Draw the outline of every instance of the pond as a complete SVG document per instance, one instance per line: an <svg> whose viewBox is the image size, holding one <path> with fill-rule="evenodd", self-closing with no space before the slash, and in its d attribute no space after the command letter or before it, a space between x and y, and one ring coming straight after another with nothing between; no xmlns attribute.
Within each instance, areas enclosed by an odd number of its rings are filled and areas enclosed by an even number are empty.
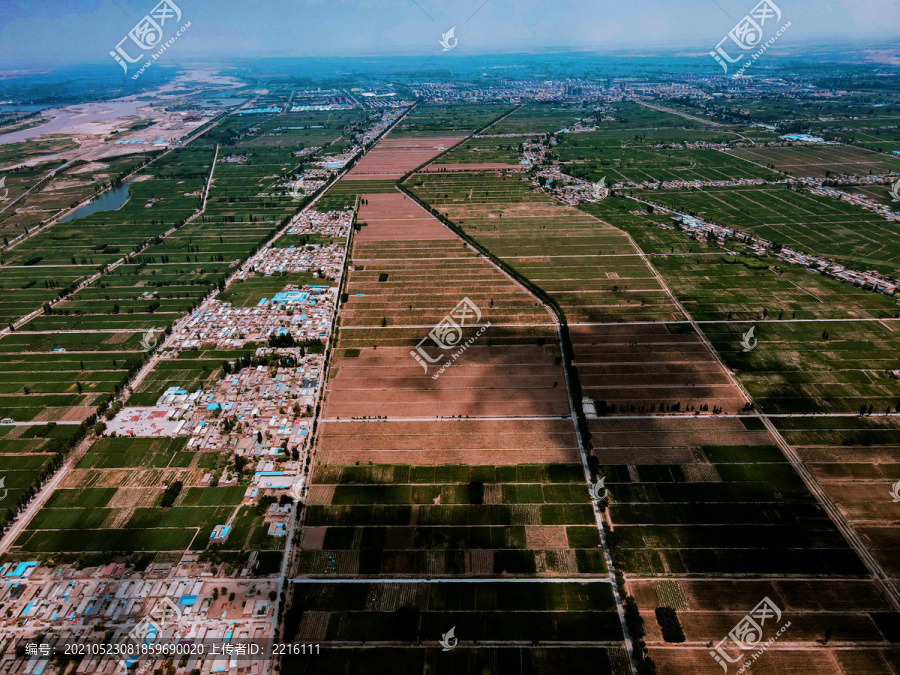
<svg viewBox="0 0 900 675"><path fill-rule="evenodd" d="M80 208L73 213L64 218L61 222L67 222L85 217L100 212L115 210L120 209L128 200L129 196L129 189L130 181L120 187L108 191L100 196L90 203Z"/></svg>

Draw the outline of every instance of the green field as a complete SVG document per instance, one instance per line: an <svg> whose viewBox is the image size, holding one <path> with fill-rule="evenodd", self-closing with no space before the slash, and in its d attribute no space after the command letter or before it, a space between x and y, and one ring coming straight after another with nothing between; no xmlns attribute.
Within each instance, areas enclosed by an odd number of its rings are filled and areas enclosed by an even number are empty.
<svg viewBox="0 0 900 675"><path fill-rule="evenodd" d="M783 186L707 189L688 191L669 190L648 192L638 191L635 195L688 214L702 217L723 226L807 253L823 256L862 271L874 269L888 275L900 275L900 223L886 221L879 215L836 200L792 191Z"/></svg>

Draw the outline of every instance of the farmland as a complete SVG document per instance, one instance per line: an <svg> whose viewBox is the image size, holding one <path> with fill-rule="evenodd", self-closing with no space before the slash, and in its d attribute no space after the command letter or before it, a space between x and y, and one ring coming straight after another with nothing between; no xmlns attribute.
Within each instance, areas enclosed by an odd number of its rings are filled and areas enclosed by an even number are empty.
<svg viewBox="0 0 900 675"><path fill-rule="evenodd" d="M453 175L423 174L411 179L410 184L415 194L445 213L508 264L558 298L570 322L602 322L656 318L677 318L678 314L627 238L618 230L578 210L558 204L544 195L530 190L528 184L518 178L479 174ZM596 266L601 261L605 263L602 270Z"/></svg>
<svg viewBox="0 0 900 675"><path fill-rule="evenodd" d="M784 363L798 361L782 349L743 353L735 343L739 326L726 321L760 317L765 312L796 312L808 316L893 316L890 302L823 279L805 280L799 270L725 264L721 250L658 226L668 220L616 197L585 209L599 218L555 204L517 179L474 173L456 176L421 173L409 181L412 191L502 260L553 297L570 322L570 338L581 391L597 412L587 419L592 474L604 477L610 494L608 546L642 612L650 653L662 672L677 672L685 662L712 673L716 666L705 648L675 647L663 638L654 609L670 607L692 642L718 642L738 619L769 593L797 615L817 618L805 631L823 630L819 621L839 623L848 643L871 643L873 658L880 659L891 634L882 617L889 606L867 576L867 571L758 418L700 415L702 411L746 412L748 401L669 296L647 262L657 265L679 299L703 320L702 329L750 392L755 403L768 412L797 409L778 380L757 366L751 376L740 363L764 358L770 372L772 353L784 355ZM811 597L836 597L854 585L868 598L852 608L830 606L831 615L819 616L821 610ZM808 632L788 639L776 662L787 665L806 661ZM585 314L584 307L624 291L641 293L641 314L623 303ZM778 593L794 575L814 576L809 597ZM811 333L821 325L782 323L770 328ZM868 342L881 330L861 321L846 328L865 329ZM728 605L706 589L728 588ZM734 283L735 267L755 282ZM870 388L864 395L887 394L891 385L883 380L885 389ZM817 376L810 369L781 378ZM610 225L621 223L638 244ZM797 298L796 287L807 287L809 299ZM849 303L824 307L829 296ZM769 336L770 324L759 325L758 336ZM658 300L648 307L647 299L655 287ZM764 551L744 542L767 541ZM851 396L841 407L859 402Z"/></svg>
<svg viewBox="0 0 900 675"><path fill-rule="evenodd" d="M605 175L610 183L657 181L711 181L738 178L778 180L778 174L766 168L755 166L748 162L735 159L717 150L707 149L683 150L659 149L595 144L591 143L593 134L585 134L588 138L567 138L557 152L566 173L595 182Z"/></svg>
<svg viewBox="0 0 900 675"><path fill-rule="evenodd" d="M900 274L897 223L836 198L817 197L782 179L896 171L900 160L849 145L776 145L783 130L750 123L776 109L800 126L802 114L780 100L748 101L745 113L728 98L635 96L627 78L611 78L590 102L559 93L542 102L510 93L485 103L421 93L429 87L354 86L324 91L273 77L256 81L204 132L172 149L68 166L0 219L7 241L0 258L0 409L1 515L7 523L34 494L41 493L6 543L2 563L38 560L47 575L81 574L103 584L143 577L217 580L211 603L242 602L226 584L268 584L219 637L243 630L250 614L266 617L267 636L322 648L315 661L295 654L277 663L282 673L629 672L667 674L720 672L714 649L764 599L778 607L779 645L761 658L760 672L888 672L897 659L897 505L900 317L896 299L751 249L746 234L888 277ZM46 163L8 173L10 196L16 199L59 164ZM107 186L122 203L75 219L56 219ZM674 220L669 208L738 230L721 239ZM893 205L886 183L846 186ZM835 115L866 129L854 106L835 105ZM724 182L731 187L670 185L681 181Z"/></svg>
<svg viewBox="0 0 900 675"><path fill-rule="evenodd" d="M860 270L874 269L888 275L897 274L900 269L900 247L896 242L899 232L897 222L888 222L878 215L839 201L792 191L783 186L707 189L692 191L673 191L635 192L635 195L688 214L700 216L725 227L731 228L804 252L814 253Z"/></svg>
<svg viewBox="0 0 900 675"><path fill-rule="evenodd" d="M539 650L523 648L537 638L559 642L572 665L590 663L605 673L623 663L622 630L585 478L566 389L558 338L552 315L533 295L510 279L401 191L363 193L342 300L339 329L327 383L297 568L292 609L286 622L297 639L330 642L332 667L342 669L359 659L358 641L379 645L385 659L418 659L418 650L407 646L391 648L387 645L437 641L457 621L460 645L486 665L502 655L491 642L522 645L521 658L528 662L544 658ZM303 579L361 577L371 580L351 593ZM463 349L451 359L445 343L426 336L451 318L460 329L440 339ZM503 585L464 583L497 576L531 581L517 592ZM287 672L303 672L300 661L286 661ZM566 584L533 582L545 579L566 579ZM425 583L396 583L412 577Z"/></svg>
<svg viewBox="0 0 900 675"><path fill-rule="evenodd" d="M851 147L834 147L800 146L796 147L762 148L742 148L731 150L730 154L774 169L792 176L824 178L842 174L864 174L896 172L900 169L900 158L895 158L865 150Z"/></svg>
<svg viewBox="0 0 900 675"><path fill-rule="evenodd" d="M92 424L147 359L147 346L215 291L222 289L235 267L261 247L302 205L290 199L288 181L301 164L292 157L298 142L325 145L338 140L360 116L315 114L299 117L287 114L281 124L315 129L279 130L277 118L257 126L245 119L229 118L187 147L173 151L142 169L128 188L129 196L122 208L52 225L7 252L6 274L40 267L21 263L29 255L73 273L65 294L58 294L59 281L22 289L8 312L16 318L34 309L23 298L57 302L0 340L0 369L5 373L0 412L18 421L71 421L64 451L86 430L82 420ZM216 485L220 475L234 469L228 453L186 450L186 439L102 438L80 448L76 464L12 545L10 554L17 557L40 554L82 564L113 558L139 565L178 562L186 552L204 553L214 526L233 523L227 545L216 550L212 558L234 570L251 563L251 550L280 558L285 541L269 535L258 508L244 504L247 484ZM191 391L218 383L228 359L249 358L247 350L189 350L157 362L130 394L128 405L153 405L166 389L177 385ZM240 306L271 294L273 278L236 284L227 297ZM278 276L277 291L289 283L311 283L311 275ZM17 427L6 434L11 448L34 427ZM179 486L173 503L163 503L165 487ZM14 486L36 478L43 465L35 464L32 477L18 476ZM91 283L75 290L73 283L101 272ZM302 131L294 139L283 142L288 131ZM228 139L228 156L218 143ZM237 156L250 161L227 161Z"/></svg>
<svg viewBox="0 0 900 675"><path fill-rule="evenodd" d="M402 120L394 133L394 137L405 137L455 135L466 133L487 125L494 120L514 110L513 106L502 104L451 104L425 103L418 106Z"/></svg>
<svg viewBox="0 0 900 675"><path fill-rule="evenodd" d="M512 111L509 115L486 128L483 133L488 134L534 134L555 132L571 124L588 113L590 108L572 105L534 104L527 104Z"/></svg>

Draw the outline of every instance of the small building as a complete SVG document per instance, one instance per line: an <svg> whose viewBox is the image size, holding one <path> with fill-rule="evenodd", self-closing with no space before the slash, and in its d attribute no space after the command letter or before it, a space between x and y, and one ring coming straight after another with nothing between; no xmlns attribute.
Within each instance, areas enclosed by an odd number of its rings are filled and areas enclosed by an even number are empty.
<svg viewBox="0 0 900 675"><path fill-rule="evenodd" d="M210 544L222 544L227 538L231 529L231 525L216 525L214 528L210 536Z"/></svg>

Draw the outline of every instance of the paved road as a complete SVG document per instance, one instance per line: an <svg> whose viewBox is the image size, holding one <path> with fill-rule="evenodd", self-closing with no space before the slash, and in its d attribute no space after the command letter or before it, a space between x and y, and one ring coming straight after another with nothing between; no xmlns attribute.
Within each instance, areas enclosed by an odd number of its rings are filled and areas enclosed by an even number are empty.
<svg viewBox="0 0 900 675"><path fill-rule="evenodd" d="M94 440L88 435L77 447L70 452L67 459L54 475L39 491L36 497L32 500L0 541L0 555L6 554L9 548L15 541L38 511L46 502L54 491L63 481L84 455Z"/></svg>
<svg viewBox="0 0 900 675"><path fill-rule="evenodd" d="M611 584L623 635L623 639L630 668L632 675L637 675L637 669L633 655L633 644L625 618L623 599L615 582L614 567L603 524L602 515L595 502L593 508L596 524L608 572L606 582ZM585 489L588 499L592 499L589 487L591 483L591 475L587 459L587 454L576 418L576 403L572 394L572 386L567 368L563 365L562 369L564 375L570 411L569 415L539 418L523 418L527 419L571 419L579 447L585 479ZM565 355L560 320L551 307L545 304L541 299L508 273L489 256L482 253L481 257L488 261L499 273L514 283L543 306L555 324L557 331L560 353Z"/></svg>
<svg viewBox="0 0 900 675"><path fill-rule="evenodd" d="M715 127L721 126L719 123L709 120L697 117L681 112L660 106L653 105L637 99L629 99L640 105L657 111L682 117L689 120Z"/></svg>

